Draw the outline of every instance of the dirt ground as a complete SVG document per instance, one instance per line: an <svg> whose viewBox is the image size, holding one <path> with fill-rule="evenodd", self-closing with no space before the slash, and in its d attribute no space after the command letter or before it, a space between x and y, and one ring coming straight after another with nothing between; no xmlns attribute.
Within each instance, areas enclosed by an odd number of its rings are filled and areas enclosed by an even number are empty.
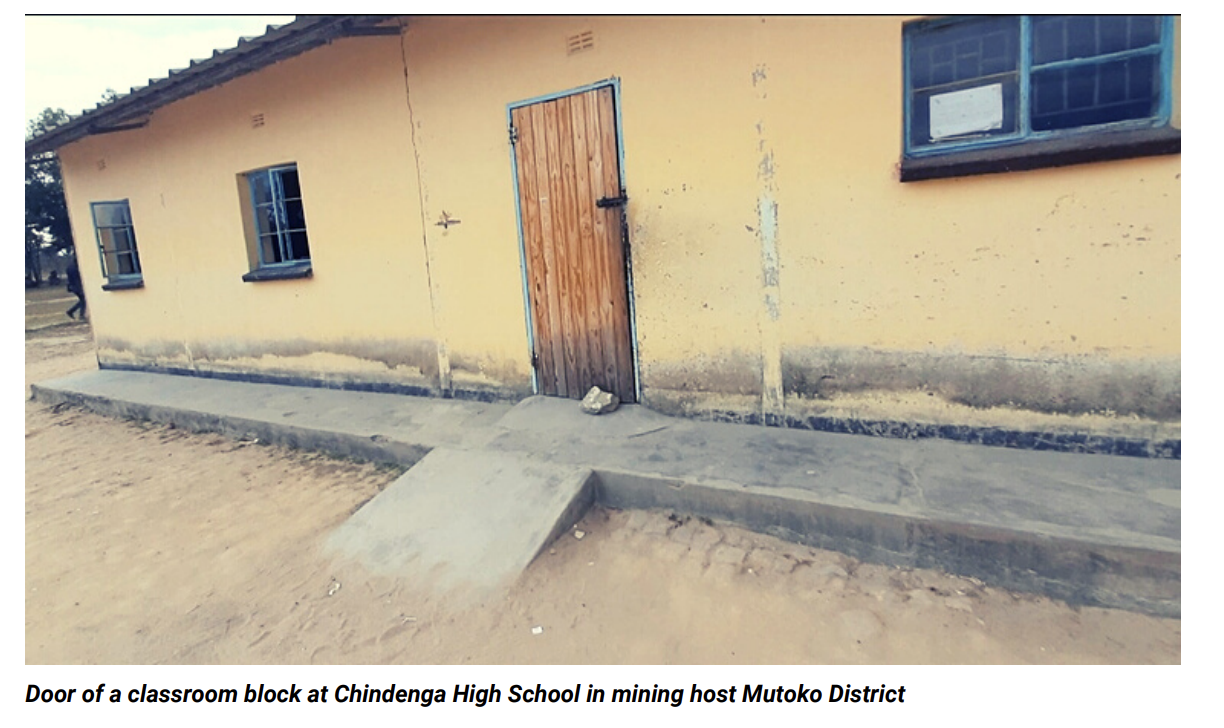
<svg viewBox="0 0 1224 728"><path fill-rule="evenodd" d="M356 566L329 562L319 551L326 534L398 475L400 468L342 460L144 423L112 420L72 408L26 403L26 659L28 664L213 664L405 663L666 664L1179 663L1182 624L1121 611L1080 608L931 571L887 568L753 534L735 527L664 513L595 509L578 526L585 536L566 535L535 563L509 593L483 604L461 606L405 581L371 576ZM88 326L49 327L26 335L26 384L95 366Z"/></svg>
<svg viewBox="0 0 1224 728"><path fill-rule="evenodd" d="M77 302L77 298L67 291L64 284L54 286L46 285L36 289L26 289L25 294L26 309L25 320L27 330L41 329L71 322L65 312Z"/></svg>

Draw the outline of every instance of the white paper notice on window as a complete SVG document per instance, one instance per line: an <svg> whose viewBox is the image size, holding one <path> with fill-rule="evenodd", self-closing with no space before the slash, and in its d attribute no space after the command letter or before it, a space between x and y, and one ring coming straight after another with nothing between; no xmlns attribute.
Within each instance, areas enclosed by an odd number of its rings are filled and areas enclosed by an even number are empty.
<svg viewBox="0 0 1224 728"><path fill-rule="evenodd" d="M930 136L933 141L950 137L1002 128L1003 118L1003 107L1002 84L994 84L931 96L929 100L929 120Z"/></svg>

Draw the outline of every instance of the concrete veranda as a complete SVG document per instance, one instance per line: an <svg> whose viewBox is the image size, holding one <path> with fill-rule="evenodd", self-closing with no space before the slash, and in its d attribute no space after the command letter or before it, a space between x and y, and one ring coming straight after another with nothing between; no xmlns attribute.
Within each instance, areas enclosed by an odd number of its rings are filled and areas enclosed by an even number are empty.
<svg viewBox="0 0 1224 728"><path fill-rule="evenodd" d="M598 418L582 414L574 401L534 397L515 405L435 399L110 370L85 372L34 386L34 398L48 403L71 402L107 414L173 423L178 426L370 459L413 464L434 449L511 454L591 472L576 492L577 506L560 509L555 518L572 519L592 500L623 508L663 508L737 523L755 530L885 564L940 568L1009 588L1043 593L1075 603L1127 608L1164 616L1180 614L1180 461L1011 450L932 440L909 441L675 419L632 405ZM545 536L567 525L559 521Z"/></svg>

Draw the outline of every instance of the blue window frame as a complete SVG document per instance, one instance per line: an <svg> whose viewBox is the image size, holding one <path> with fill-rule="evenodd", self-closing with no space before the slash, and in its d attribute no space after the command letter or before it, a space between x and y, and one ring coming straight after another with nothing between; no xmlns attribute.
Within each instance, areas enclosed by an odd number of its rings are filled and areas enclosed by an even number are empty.
<svg viewBox="0 0 1224 728"><path fill-rule="evenodd" d="M95 202L91 203L91 209L96 235L102 271L109 284L118 284L142 281L142 272L128 199L115 201Z"/></svg>
<svg viewBox="0 0 1224 728"><path fill-rule="evenodd" d="M1173 31L1172 17L1136 15L1130 16L1000 16L951 18L910 23L905 26L905 156L912 158L1053 139L1089 133L1167 126L1170 117Z"/></svg>
<svg viewBox="0 0 1224 728"><path fill-rule="evenodd" d="M300 182L296 165L290 164L247 173L255 224L256 246L259 267L298 265L311 262Z"/></svg>

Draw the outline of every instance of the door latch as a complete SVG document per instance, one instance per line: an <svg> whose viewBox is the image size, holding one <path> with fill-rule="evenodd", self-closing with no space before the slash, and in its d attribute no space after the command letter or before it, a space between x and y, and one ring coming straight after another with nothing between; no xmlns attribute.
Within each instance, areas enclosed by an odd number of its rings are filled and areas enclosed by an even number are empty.
<svg viewBox="0 0 1224 728"><path fill-rule="evenodd" d="M600 208L606 208L619 207L625 205L629 198L623 193L617 197L605 197L596 201L596 206Z"/></svg>

